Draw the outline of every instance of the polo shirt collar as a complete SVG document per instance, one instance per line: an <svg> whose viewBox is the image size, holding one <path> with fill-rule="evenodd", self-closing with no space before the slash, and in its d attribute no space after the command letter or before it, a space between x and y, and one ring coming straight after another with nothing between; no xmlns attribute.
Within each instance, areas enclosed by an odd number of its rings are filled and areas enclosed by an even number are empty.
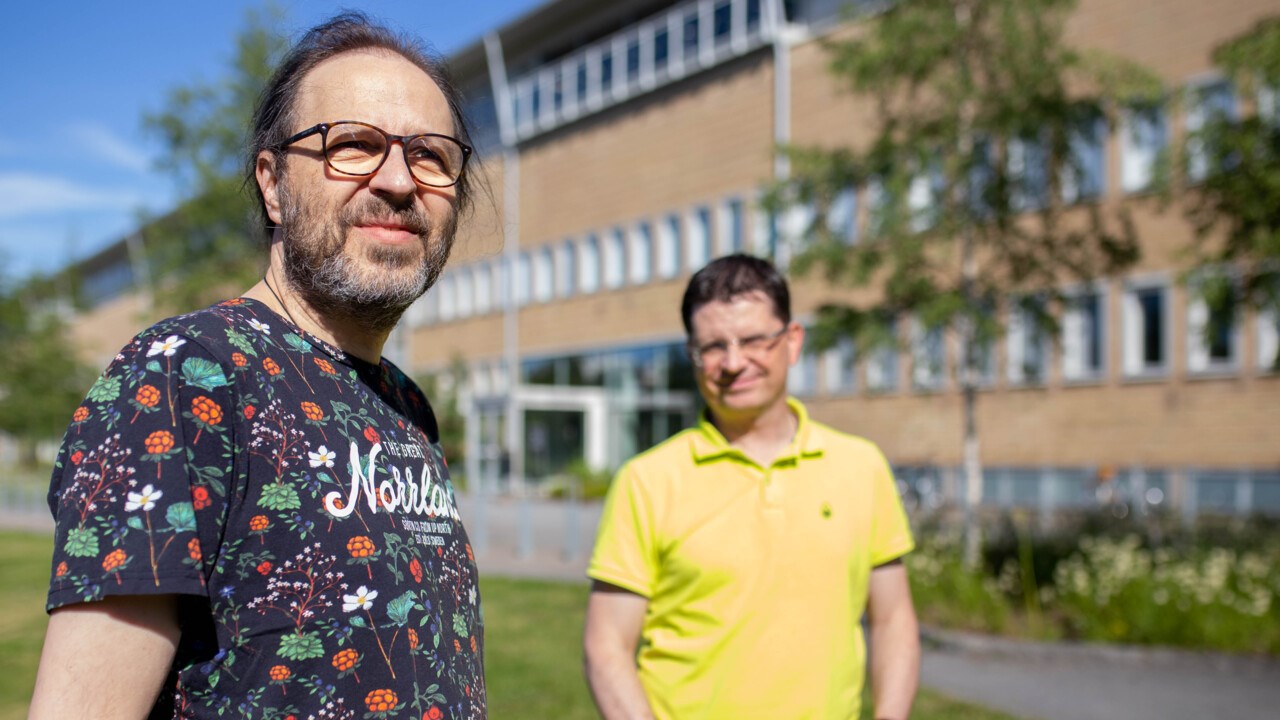
<svg viewBox="0 0 1280 720"><path fill-rule="evenodd" d="M704 409L700 415L698 424L690 435L690 444L692 456L696 464L724 457L734 457L746 460L746 456L739 449L732 446L712 422L708 411ZM804 405L794 398L788 397L785 402L798 419L797 430L791 443L775 461L775 464L807 458L821 456L824 450L821 434L813 432L813 427Z"/></svg>

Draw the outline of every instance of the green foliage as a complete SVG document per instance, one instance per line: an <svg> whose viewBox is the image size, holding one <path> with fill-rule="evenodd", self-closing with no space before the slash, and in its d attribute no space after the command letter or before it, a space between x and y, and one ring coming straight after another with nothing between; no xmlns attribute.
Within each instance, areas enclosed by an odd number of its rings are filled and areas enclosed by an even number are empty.
<svg viewBox="0 0 1280 720"><path fill-rule="evenodd" d="M63 433L91 378L91 371L80 362L68 338L55 295L46 294L39 286L43 281L35 279L14 287L0 287L0 343L5 349L5 361L0 364L0 429L22 441L26 447L25 462L35 463L34 445L39 441L57 438Z"/></svg>
<svg viewBox="0 0 1280 720"><path fill-rule="evenodd" d="M1153 96L1159 85L1142 68L1119 59L1079 52L1062 43L1062 26L1074 3L1066 0L912 0L865 19L866 33L826 43L835 79L878 111L878 128L863 148L788 147L793 175L770 191L765 201L775 212L800 203L816 210L798 234L802 251L792 264L798 274L820 272L830 283L879 288L866 302L833 304L820 308L814 340L818 350L852 334L864 349L895 340L883 330L888 319L910 312L931 328L957 323L976 345L1001 333L997 302L1011 293L1034 294L1053 301L1061 284L1117 271L1135 262L1139 248L1125 208L1111 215L1090 198L1072 199L1069 191L1081 168L1071 146L1115 110L1114 100ZM851 244L825 218L840 192L858 186L870 209L868 223L857 243ZM1053 313L1038 318L1052 330Z"/></svg>
<svg viewBox="0 0 1280 720"><path fill-rule="evenodd" d="M426 375L416 379L427 398L435 415L439 429L441 446L450 469L451 480L457 488L465 488L466 417L461 413L460 400L460 391L466 385L468 375L465 360L459 356L452 360L447 370Z"/></svg>
<svg viewBox="0 0 1280 720"><path fill-rule="evenodd" d="M1219 113L1212 114L1201 128L1185 137L1179 153L1185 170L1192 154L1202 154L1205 176L1197 182L1192 179L1185 212L1197 231L1191 252L1198 269L1199 291L1213 310L1233 312L1235 301L1280 312L1280 16L1261 21L1247 32L1215 49L1214 60L1231 82L1241 98L1256 100L1256 111L1239 118ZM1280 355L1274 361L1280 368Z"/></svg>
<svg viewBox="0 0 1280 720"><path fill-rule="evenodd" d="M256 205L250 187L244 184L243 169L246 133L256 101L287 41L273 28L281 22L281 12L271 7L262 12L249 11L228 73L214 82L198 81L170 90L164 110L144 117L144 126L161 140L166 152L158 164L178 181L188 198L169 214L146 224L143 233L147 253L164 291L156 294L177 311L199 307L253 283L261 272L263 251L250 239L261 234L252 225Z"/></svg>
<svg viewBox="0 0 1280 720"><path fill-rule="evenodd" d="M570 462L565 468L563 480L555 483L549 490L549 496L553 498L564 498L572 496L585 500L601 499L606 495L615 473L614 471L605 469L597 470L588 465L584 459L579 458ZM568 487L568 483L576 484L575 488Z"/></svg>

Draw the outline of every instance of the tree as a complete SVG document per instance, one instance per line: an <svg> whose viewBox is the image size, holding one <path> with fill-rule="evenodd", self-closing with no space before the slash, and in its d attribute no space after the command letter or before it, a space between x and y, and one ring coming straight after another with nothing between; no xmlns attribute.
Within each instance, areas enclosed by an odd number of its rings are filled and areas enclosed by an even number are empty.
<svg viewBox="0 0 1280 720"><path fill-rule="evenodd" d="M981 499L982 475L975 411L979 383L990 343L1005 330L998 308L1018 305L1045 332L1054 330L1054 309L1063 303L1062 285L1121 270L1135 261L1140 250L1125 207L1110 211L1096 201L1101 190L1088 173L1090 153L1101 144L1114 101L1156 97L1159 83L1134 63L1068 47L1063 40L1063 23L1074 4L1071 0L903 0L866 19L849 37L826 41L836 81L875 108L878 124L865 146L836 148L787 147L792 174L774 186L767 200L786 226L797 227L801 251L791 265L797 275L820 271L830 284L878 288L866 301L833 302L820 307L812 337L818 350L833 345L838 338L852 335L863 350L901 338L887 327L892 318L912 317L927 329L954 328L960 344L958 380L963 394L963 454L970 561L976 561L978 536L973 514ZM844 192L860 187L869 205L867 229L855 243L830 219Z"/></svg>
<svg viewBox="0 0 1280 720"><path fill-rule="evenodd" d="M164 111L144 117L144 126L160 138L165 149L158 166L172 174L187 197L174 211L145 225L143 233L153 273L164 291L158 294L174 310L190 310L254 283L261 272L265 257L258 244L251 239L261 234L251 224L256 210L250 189L243 184L243 164L246 133L256 101L287 41L272 28L281 22L281 12L270 7L262 12L249 11L229 73L214 83L199 82L170 90Z"/></svg>
<svg viewBox="0 0 1280 720"><path fill-rule="evenodd" d="M22 444L22 463L32 465L36 462L36 449L39 442L57 438L66 428L88 384L89 370L81 363L67 337L50 281L34 278L14 287L5 287L0 294L0 342L6 349L5 363L0 364L0 430L13 436Z"/></svg>
<svg viewBox="0 0 1280 720"><path fill-rule="evenodd" d="M1229 322L1238 304L1280 314L1280 16L1261 21L1253 29L1219 46L1212 57L1242 97L1254 99L1255 111L1239 118L1227 108L1210 108L1199 129L1185 137L1181 150L1183 176L1188 186L1185 214L1197 232L1190 252L1197 266L1197 288L1212 311L1204 332L1213 333L1222 330L1216 323ZM1273 368L1280 369L1280 353L1272 361Z"/></svg>

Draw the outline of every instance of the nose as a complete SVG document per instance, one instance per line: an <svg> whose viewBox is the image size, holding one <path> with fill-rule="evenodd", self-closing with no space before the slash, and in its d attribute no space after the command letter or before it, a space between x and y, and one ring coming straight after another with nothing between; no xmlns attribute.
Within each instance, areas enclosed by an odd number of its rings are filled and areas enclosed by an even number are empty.
<svg viewBox="0 0 1280 720"><path fill-rule="evenodd" d="M745 363L745 354L738 342L730 342L725 349L725 354L721 364L721 370L726 373L733 374L741 370Z"/></svg>
<svg viewBox="0 0 1280 720"><path fill-rule="evenodd" d="M403 197L413 194L417 190L417 185L409 170L402 143L394 142L388 151L388 156L376 173L369 179L369 187L373 191L392 196Z"/></svg>

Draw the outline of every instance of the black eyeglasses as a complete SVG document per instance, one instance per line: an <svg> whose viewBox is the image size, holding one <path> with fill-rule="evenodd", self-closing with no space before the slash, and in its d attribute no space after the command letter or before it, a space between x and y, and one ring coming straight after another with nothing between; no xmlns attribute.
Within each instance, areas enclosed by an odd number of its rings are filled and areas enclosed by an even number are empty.
<svg viewBox="0 0 1280 720"><path fill-rule="evenodd" d="M453 137L434 133L400 136L391 134L373 125L357 121L338 121L330 123L321 123L300 132L281 142L278 147L283 148L317 133L321 134L323 154L329 167L338 173L354 176L368 176L377 172L384 164L389 155L392 144L398 142L402 145L405 161L412 177L420 184L432 187L448 187L456 184L462 175L467 161L473 151L471 147Z"/></svg>
<svg viewBox="0 0 1280 720"><path fill-rule="evenodd" d="M716 341L700 345L689 344L690 358L698 368L715 367L726 360L730 346L737 346L742 354L753 359L758 359L771 350L789 329L789 324L774 333L756 335L744 338L736 338L726 341Z"/></svg>

